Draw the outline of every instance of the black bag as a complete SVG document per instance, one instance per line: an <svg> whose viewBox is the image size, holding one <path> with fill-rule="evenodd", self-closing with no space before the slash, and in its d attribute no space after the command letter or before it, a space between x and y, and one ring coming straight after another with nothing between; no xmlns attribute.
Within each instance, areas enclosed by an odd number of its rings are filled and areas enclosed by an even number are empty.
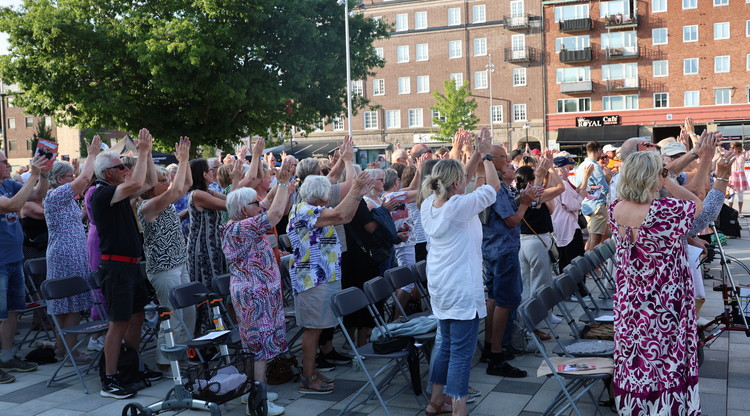
<svg viewBox="0 0 750 416"><path fill-rule="evenodd" d="M717 229L728 237L740 237L742 228L739 223L738 218L739 218L738 211L723 203L718 219Z"/></svg>
<svg viewBox="0 0 750 416"><path fill-rule="evenodd" d="M584 215L580 212L579 211L578 218L578 224L581 229L582 230L583 230L587 229L588 223Z"/></svg>
<svg viewBox="0 0 750 416"><path fill-rule="evenodd" d="M378 341L373 341L373 351L377 354L387 354L402 351L410 345L412 345L414 341L412 337L393 337Z"/></svg>
<svg viewBox="0 0 750 416"><path fill-rule="evenodd" d="M117 376L119 380L123 385L131 390L136 391L141 390L146 387L150 387L151 383L146 378L144 372L144 365L137 350L123 344L119 356L117 368ZM103 381L106 375L105 364L105 355L102 353L99 364L99 371L100 377Z"/></svg>
<svg viewBox="0 0 750 416"><path fill-rule="evenodd" d="M422 394L421 376L419 360L419 356L417 348L414 344L414 337L402 336L399 337L387 338L383 340L373 342L373 351L377 354L387 354L406 350L408 353L407 360L407 364L409 371L413 393L418 396Z"/></svg>

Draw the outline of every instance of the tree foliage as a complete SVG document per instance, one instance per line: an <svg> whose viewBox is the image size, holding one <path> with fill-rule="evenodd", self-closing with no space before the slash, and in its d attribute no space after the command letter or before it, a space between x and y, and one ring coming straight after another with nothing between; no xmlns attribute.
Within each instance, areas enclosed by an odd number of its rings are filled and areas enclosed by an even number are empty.
<svg viewBox="0 0 750 416"><path fill-rule="evenodd" d="M52 131L50 126L46 126L46 120L42 116L36 126L36 130L33 134L31 140L31 149L36 149L40 139L47 140L47 141L56 142L56 139L52 135Z"/></svg>
<svg viewBox="0 0 750 416"><path fill-rule="evenodd" d="M346 99L344 9L332 0L29 0L20 9L0 9L0 30L9 34L10 54L0 59L0 76L6 83L17 83L24 94L15 99L32 114L54 114L56 122L81 128L104 126L132 132L146 126L158 140L171 145L182 135L188 135L196 143L222 147L250 134L282 130L292 125L307 126L326 117L333 117L345 112ZM352 79L362 79L371 74L369 69L382 65L372 46L373 40L387 35L388 27L383 23L357 14L350 18ZM289 114L285 102L294 100ZM358 98L357 106L366 103Z"/></svg>
<svg viewBox="0 0 750 416"><path fill-rule="evenodd" d="M456 132L461 128L473 131L480 119L473 113L477 106L476 100L472 98L470 100L471 93L468 88L468 83L465 83L461 86L457 88L455 80L444 81L444 94L437 91L433 93L436 103L431 109L439 112L440 117L433 117L433 123L439 127L439 130L434 137L439 140L450 141Z"/></svg>

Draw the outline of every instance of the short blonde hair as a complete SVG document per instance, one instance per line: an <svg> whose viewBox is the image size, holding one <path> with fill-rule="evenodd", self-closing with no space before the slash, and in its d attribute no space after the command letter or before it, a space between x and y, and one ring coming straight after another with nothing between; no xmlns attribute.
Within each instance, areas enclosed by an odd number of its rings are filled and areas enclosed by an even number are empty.
<svg viewBox="0 0 750 416"><path fill-rule="evenodd" d="M642 204L648 203L657 197L661 176L664 166L661 157L657 152L636 152L628 156L622 164L620 168L619 179L617 185L617 194L619 199Z"/></svg>
<svg viewBox="0 0 750 416"><path fill-rule="evenodd" d="M223 164L217 169L216 174L216 178L218 183L222 188L226 188L232 184L232 180L231 175L234 168L234 164Z"/></svg>
<svg viewBox="0 0 750 416"><path fill-rule="evenodd" d="M430 175L423 181L423 193L427 195L434 193L436 199L445 200L449 191L455 182L460 182L464 180L465 174L463 167L459 161L454 159L440 159L435 165Z"/></svg>

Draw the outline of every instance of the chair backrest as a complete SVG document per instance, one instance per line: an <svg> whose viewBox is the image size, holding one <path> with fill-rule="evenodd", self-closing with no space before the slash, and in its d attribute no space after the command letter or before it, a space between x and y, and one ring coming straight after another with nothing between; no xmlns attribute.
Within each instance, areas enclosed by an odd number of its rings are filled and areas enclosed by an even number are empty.
<svg viewBox="0 0 750 416"><path fill-rule="evenodd" d="M175 309L179 309L196 305L205 300L205 296L198 296L207 294L211 292L202 283L196 282L191 282L170 289L169 296L171 304Z"/></svg>
<svg viewBox="0 0 750 416"><path fill-rule="evenodd" d="M417 274L422 282L422 283L425 287L427 284L427 282L426 259L416 263L412 266L413 271Z"/></svg>
<svg viewBox="0 0 750 416"><path fill-rule="evenodd" d="M584 273L582 273L580 269L577 266L577 265L572 262L570 264L564 268L563 272L571 277L572 277L575 282L575 283L582 282L584 278Z"/></svg>
<svg viewBox="0 0 750 416"><path fill-rule="evenodd" d="M331 306L334 313L337 317L342 317L358 311L366 307L369 303L365 294L361 289L354 287L350 287L339 292L333 295L331 299Z"/></svg>
<svg viewBox="0 0 750 416"><path fill-rule="evenodd" d="M369 301L372 304L380 302L390 297L394 290L389 281L379 276L365 282L363 286L363 290Z"/></svg>
<svg viewBox="0 0 750 416"><path fill-rule="evenodd" d="M531 297L523 302L518 308L518 313L527 330L532 333L538 324L542 322L548 316L548 310L544 305L541 300L535 297Z"/></svg>
<svg viewBox="0 0 750 416"><path fill-rule="evenodd" d="M533 296L538 298L544 305L548 310L552 310L556 306L557 306L562 299L561 299L556 291L551 286L547 285L541 285L533 294Z"/></svg>
<svg viewBox="0 0 750 416"><path fill-rule="evenodd" d="M28 260L24 263L24 268L27 275L40 275L46 277L47 271L46 256L41 258L37 258Z"/></svg>
<svg viewBox="0 0 750 416"><path fill-rule="evenodd" d="M584 254L585 259L595 268L600 267L603 262L603 260L593 251L589 251Z"/></svg>
<svg viewBox="0 0 750 416"><path fill-rule="evenodd" d="M563 273L553 278L553 285L557 290L558 294L564 299L565 299L577 293L578 289L577 283L575 281L568 273Z"/></svg>
<svg viewBox="0 0 750 416"><path fill-rule="evenodd" d="M293 255L289 254L284 256L280 258L280 263L281 267L280 270L281 276L283 281L287 282L291 282L290 272L290 268L293 261Z"/></svg>
<svg viewBox="0 0 750 416"><path fill-rule="evenodd" d="M606 245L613 254L615 253L616 247L614 239L610 238L609 238L602 244Z"/></svg>
<svg viewBox="0 0 750 416"><path fill-rule="evenodd" d="M408 285L419 281L419 277L408 267L395 267L385 271L384 276L390 283L394 289L394 290Z"/></svg>
<svg viewBox="0 0 750 416"><path fill-rule="evenodd" d="M48 300L65 298L87 292L91 289L85 280L85 279L79 276L71 276L69 277L54 279L48 279L43 282L40 289L43 296Z"/></svg>
<svg viewBox="0 0 750 416"><path fill-rule="evenodd" d="M571 264L575 265L580 271L584 276L590 273L594 269L588 259L582 256L579 256L571 260Z"/></svg>
<svg viewBox="0 0 750 416"><path fill-rule="evenodd" d="M286 234L281 234L283 235L279 235L278 239L279 245L280 248L285 251L290 252L292 251L292 244L288 235Z"/></svg>
<svg viewBox="0 0 750 416"><path fill-rule="evenodd" d="M602 261L603 262L607 261L608 260L612 257L614 253L611 252L606 244L601 244L597 246L593 250Z"/></svg>
<svg viewBox="0 0 750 416"><path fill-rule="evenodd" d="M218 294L224 297L230 296L230 274L221 274L223 275L215 276L212 280L212 289Z"/></svg>

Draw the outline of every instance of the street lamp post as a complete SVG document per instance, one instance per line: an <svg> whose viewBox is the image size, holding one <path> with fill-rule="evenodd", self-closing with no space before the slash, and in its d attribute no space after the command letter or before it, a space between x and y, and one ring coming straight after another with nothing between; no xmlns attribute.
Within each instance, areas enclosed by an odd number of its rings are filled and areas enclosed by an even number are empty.
<svg viewBox="0 0 750 416"><path fill-rule="evenodd" d="M10 157L9 153L8 144L6 125L7 122L5 113L6 111L5 105L7 94L4 89L0 93L0 126L2 130L3 142L3 150L6 156L6 159Z"/></svg>
<svg viewBox="0 0 750 416"><path fill-rule="evenodd" d="M347 94L347 115L348 135L352 138L352 108L351 85L352 84L351 77L350 39L349 30L349 17L348 0L337 0L337 5L345 5L345 37L346 43L345 47L346 53L346 66L347 86L346 90Z"/></svg>
<svg viewBox="0 0 750 416"><path fill-rule="evenodd" d="M489 87L489 118L491 137L492 142L494 143L494 133L493 110L493 98L492 79L492 75L495 66L492 62L492 54L488 54L488 64L484 66L488 69Z"/></svg>
<svg viewBox="0 0 750 416"><path fill-rule="evenodd" d="M530 147L529 146L529 141L528 137L529 133L529 128L530 130L531 126L527 124L524 124L523 129L525 130L526 134L526 148Z"/></svg>

